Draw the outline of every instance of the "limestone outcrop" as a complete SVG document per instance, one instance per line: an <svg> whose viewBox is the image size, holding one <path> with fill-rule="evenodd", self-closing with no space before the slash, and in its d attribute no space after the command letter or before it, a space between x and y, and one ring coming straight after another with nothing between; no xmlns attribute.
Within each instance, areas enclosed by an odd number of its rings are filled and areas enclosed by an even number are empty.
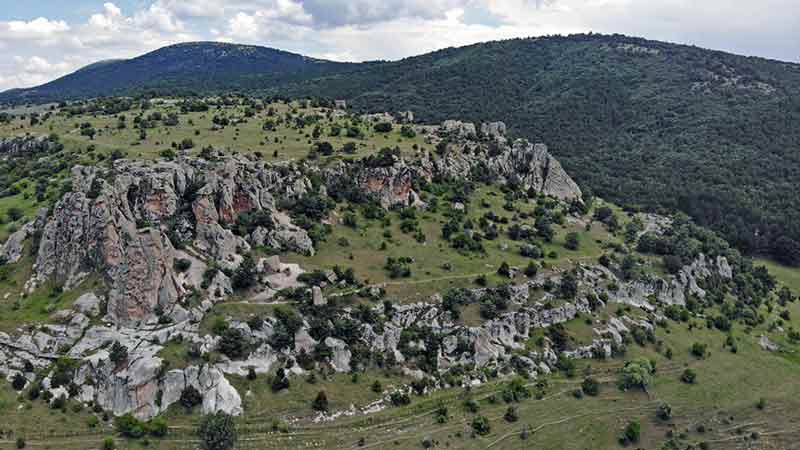
<svg viewBox="0 0 800 450"><path fill-rule="evenodd" d="M92 273L101 273L109 286L108 311L110 319L123 323L145 319L157 311L169 312L186 292L184 286L178 282L174 267L176 245L191 245L197 251L216 261L223 267L235 269L250 246L249 236L237 236L230 228L242 214L263 209L279 216L276 199L292 198L304 195L311 185L296 170L270 166L239 157L229 157L215 163L195 158L150 163L138 161L118 160L109 171L79 166L73 169L73 188L56 205L42 232L34 276L27 286L29 290L51 279L69 288L77 285ZM313 243L304 229L293 225L290 218L284 216L259 244L313 255ZM3 250L14 258L19 253L16 236Z"/></svg>
<svg viewBox="0 0 800 450"><path fill-rule="evenodd" d="M4 138L0 139L0 156L8 156L12 157L21 156L31 156L41 154L46 154L60 151L64 146L47 136L38 136L26 135L9 138Z"/></svg>

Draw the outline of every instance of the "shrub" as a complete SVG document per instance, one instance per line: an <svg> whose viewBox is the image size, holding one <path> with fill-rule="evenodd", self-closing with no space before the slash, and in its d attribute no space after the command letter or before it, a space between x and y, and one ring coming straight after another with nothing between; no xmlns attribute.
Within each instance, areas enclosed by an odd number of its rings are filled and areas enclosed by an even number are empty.
<svg viewBox="0 0 800 450"><path fill-rule="evenodd" d="M327 396L324 390L319 392L314 400L311 405L313 410L321 412L327 412L329 406Z"/></svg>
<svg viewBox="0 0 800 450"><path fill-rule="evenodd" d="M175 260L174 265L174 269L178 272L184 272L188 270L191 266L191 260L183 258L180 258Z"/></svg>
<svg viewBox="0 0 800 450"><path fill-rule="evenodd" d="M198 405L202 404L202 396L198 390L193 386L189 384L182 392L180 398L180 403L187 409L191 409Z"/></svg>
<svg viewBox="0 0 800 450"><path fill-rule="evenodd" d="M155 437L165 437L168 432L168 425L166 420L162 417L156 417L150 421L147 425L148 432Z"/></svg>
<svg viewBox="0 0 800 450"><path fill-rule="evenodd" d="M126 347L121 344L116 340L112 345L111 350L109 354L109 358L116 366L128 358L128 351Z"/></svg>
<svg viewBox="0 0 800 450"><path fill-rule="evenodd" d="M511 272L510 267L508 263L504 261L501 264L497 271L498 275L503 277L510 278L511 276Z"/></svg>
<svg viewBox="0 0 800 450"><path fill-rule="evenodd" d="M512 423L517 421L519 419L516 407L512 406L509 406L506 411L504 415L504 419L508 422Z"/></svg>
<svg viewBox="0 0 800 450"><path fill-rule="evenodd" d="M525 275L530 278L532 278L536 276L538 272L539 267L538 266L535 262L531 261L526 267L524 271Z"/></svg>
<svg viewBox="0 0 800 450"><path fill-rule="evenodd" d="M667 402L663 402L658 405L657 411L657 417L662 420L666 421L672 419L672 408Z"/></svg>
<svg viewBox="0 0 800 450"><path fill-rule="evenodd" d="M115 446L115 442L113 438L109 437L105 439L104 440L102 446L102 450L114 450Z"/></svg>
<svg viewBox="0 0 800 450"><path fill-rule="evenodd" d="M681 376L681 381L688 384L695 384L697 375L695 371L690 368L686 368L688 369L685 369Z"/></svg>
<svg viewBox="0 0 800 450"><path fill-rule="evenodd" d="M565 243L564 245L566 249L573 250L578 250L580 245L580 238L577 232L571 232L566 235L565 239Z"/></svg>
<svg viewBox="0 0 800 450"><path fill-rule="evenodd" d="M696 342L692 345L691 350L691 354L696 357L701 359L706 357L707 355L707 346L708 345Z"/></svg>
<svg viewBox="0 0 800 450"><path fill-rule="evenodd" d="M279 368L276 372L275 376L273 376L270 385L272 392L278 392L282 390L290 388L290 383L285 371L283 368Z"/></svg>
<svg viewBox="0 0 800 450"><path fill-rule="evenodd" d="M411 400L408 394L404 392L399 391L395 391L390 394L390 402L395 406L402 406L410 404Z"/></svg>
<svg viewBox="0 0 800 450"><path fill-rule="evenodd" d="M198 427L197 432L201 440L201 445L204 450L233 450L239 437L234 419L229 415L222 412L218 412L213 415L207 415L202 418Z"/></svg>
<svg viewBox="0 0 800 450"><path fill-rule="evenodd" d="M27 383L26 379L22 374L18 372L14 376L12 380L12 386L15 391L22 391Z"/></svg>
<svg viewBox="0 0 800 450"><path fill-rule="evenodd" d="M244 357L247 351L247 342L241 330L236 328L228 328L222 335L218 347L219 351L230 358L235 359Z"/></svg>
<svg viewBox="0 0 800 450"><path fill-rule="evenodd" d="M26 447L26 440L22 437L18 437L16 440L16 448L18 449L22 449Z"/></svg>
<svg viewBox="0 0 800 450"><path fill-rule="evenodd" d="M475 433L479 435L488 435L491 431L491 426L489 421L486 417L482 416L478 416L473 419L472 423L472 427Z"/></svg>
<svg viewBox="0 0 800 450"><path fill-rule="evenodd" d="M599 395L600 384L595 378L591 377L586 377L583 382L581 386L582 390L586 395L595 396Z"/></svg>
<svg viewBox="0 0 800 450"><path fill-rule="evenodd" d="M619 440L622 445L627 445L636 443L640 440L641 434L641 426L639 422L634 421L629 423L625 428L620 436Z"/></svg>
<svg viewBox="0 0 800 450"><path fill-rule="evenodd" d="M391 123L387 122L382 122L375 124L373 128L376 132L383 133L387 133L392 131L393 127Z"/></svg>
<svg viewBox="0 0 800 450"><path fill-rule="evenodd" d="M115 419L115 427L120 434L126 437L137 439L145 435L146 431L146 425L141 421L137 419L130 414L126 414Z"/></svg>

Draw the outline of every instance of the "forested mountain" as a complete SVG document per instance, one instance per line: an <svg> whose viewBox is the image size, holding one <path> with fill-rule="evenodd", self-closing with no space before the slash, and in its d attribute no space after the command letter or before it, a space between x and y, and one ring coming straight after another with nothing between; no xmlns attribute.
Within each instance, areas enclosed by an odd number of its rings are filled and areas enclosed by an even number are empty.
<svg viewBox="0 0 800 450"><path fill-rule="evenodd" d="M338 72L357 65L315 59L296 54L264 47L210 42L200 42L172 45L132 59L101 61L85 67L73 73L38 87L8 91L0 94L0 103L40 102L134 93L151 89L174 94L183 93L187 94L226 91L247 88L252 89L289 80L296 80ZM249 80L257 80L252 85Z"/></svg>
<svg viewBox="0 0 800 450"><path fill-rule="evenodd" d="M133 60L108 64L50 83L31 92L54 92L67 96L139 92L144 88L189 88L198 93L237 88L267 94L344 98L355 110L388 111L413 110L420 121L435 121L455 117L476 121L504 118L513 134L546 143L574 177L597 194L622 204L656 210L684 210L701 224L713 227L741 249L753 253L769 253L785 263L800 263L800 65L636 38L593 34L500 41L447 49L394 62L343 65L298 57L248 46L234 52L244 62L251 53L255 62L230 69L220 56L228 52L178 51L201 46L171 47L172 53L155 53ZM157 57L166 63L162 72L141 76ZM79 76L91 75L98 90L89 94ZM124 63L132 67L121 80L114 71ZM32 95L30 91L18 91L0 101Z"/></svg>

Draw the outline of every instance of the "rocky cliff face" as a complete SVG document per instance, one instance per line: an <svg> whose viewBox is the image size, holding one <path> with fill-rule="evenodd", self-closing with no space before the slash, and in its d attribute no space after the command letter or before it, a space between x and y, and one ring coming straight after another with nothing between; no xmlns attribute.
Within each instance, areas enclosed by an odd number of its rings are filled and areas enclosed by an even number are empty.
<svg viewBox="0 0 800 450"><path fill-rule="evenodd" d="M441 155L427 152L417 157L402 157L398 155L386 155L378 165L365 163L351 164L340 163L323 171L329 191L342 190L342 181L386 207L397 206L425 206L414 189L415 181L429 182L435 179L466 180L493 180L502 184L512 183L525 190L530 190L565 201L581 201L582 195L581 190L543 144L533 144L524 140L518 140L509 145L505 135L506 126L501 122L489 123L481 125L481 137L477 136L475 124L450 120L445 122L429 134L428 143L435 145L443 145L447 149Z"/></svg>
<svg viewBox="0 0 800 450"><path fill-rule="evenodd" d="M0 139L0 156L8 156L12 157L21 156L29 156L56 152L62 149L62 145L46 136L35 136L28 135L11 138Z"/></svg>
<svg viewBox="0 0 800 450"><path fill-rule="evenodd" d="M161 161L154 164L120 160L108 171L78 166L73 171L73 190L58 202L43 229L34 275L27 288L32 289L50 278L68 287L75 286L93 271L104 274L109 286L108 309L109 317L119 322L130 322L146 318L157 310L170 311L187 290L177 282L174 268L175 246L188 244L225 267L236 268L241 260L240 254L250 248L247 237L236 236L229 228L241 214L256 210L267 210L277 213L276 198L303 195L309 187L308 181L293 170L281 170L241 158L226 158L215 164L199 159L183 159L176 162ZM266 231L271 243L281 245L288 230L306 245L310 241L303 230L293 226L290 220L276 223L275 229Z"/></svg>

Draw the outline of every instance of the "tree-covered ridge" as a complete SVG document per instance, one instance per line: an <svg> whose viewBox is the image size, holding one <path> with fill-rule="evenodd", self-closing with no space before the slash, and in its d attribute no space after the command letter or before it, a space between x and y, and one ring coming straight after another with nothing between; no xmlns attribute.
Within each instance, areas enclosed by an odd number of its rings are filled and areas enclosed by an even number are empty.
<svg viewBox="0 0 800 450"><path fill-rule="evenodd" d="M102 61L85 67L71 74L35 88L13 90L0 94L0 103L12 103L29 102L36 103L151 91L174 95L180 92L194 94L257 88L334 73L351 68L354 64L332 62L265 47L212 42L196 42L168 46L132 59Z"/></svg>
<svg viewBox="0 0 800 450"><path fill-rule="evenodd" d="M480 121L504 116L514 134L548 143L569 172L600 195L623 204L657 210L681 210L693 216L700 224L713 227L738 247L750 253L769 253L785 262L800 263L800 227L797 183L800 159L797 149L800 142L800 69L798 65L628 37L591 34L494 42L442 51L365 70L294 85L289 92L347 98L352 106L368 110L413 110L420 121L436 121L455 116Z"/></svg>

